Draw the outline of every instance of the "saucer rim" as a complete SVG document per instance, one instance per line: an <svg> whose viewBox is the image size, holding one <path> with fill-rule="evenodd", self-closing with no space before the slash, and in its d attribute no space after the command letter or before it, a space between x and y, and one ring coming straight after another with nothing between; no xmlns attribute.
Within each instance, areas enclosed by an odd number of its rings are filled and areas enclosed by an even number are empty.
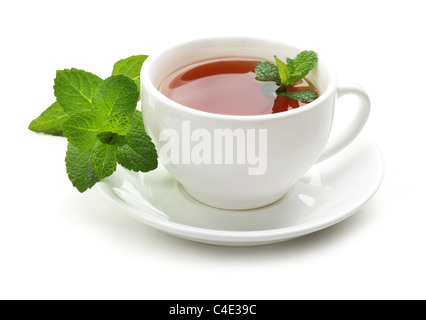
<svg viewBox="0 0 426 320"><path fill-rule="evenodd" d="M369 190L364 192L364 196L359 199L356 203L345 210L341 210L334 214L326 216L316 220L289 227L273 229L249 231L240 231L209 229L187 225L167 220L158 219L153 216L148 214L140 215L141 210L131 206L112 191L109 187L107 182L102 181L96 185L97 189L110 201L116 206L127 214L139 221L154 228L173 235L199 242L212 243L217 244L240 245L245 243L262 244L278 242L292 239L312 233L326 228L345 220L358 211L373 197L379 188L384 178L385 168L383 156L376 142L370 137L362 133L356 140L363 139L371 145L376 154L378 166L378 170L374 180L371 184ZM320 164L328 162L327 159Z"/></svg>

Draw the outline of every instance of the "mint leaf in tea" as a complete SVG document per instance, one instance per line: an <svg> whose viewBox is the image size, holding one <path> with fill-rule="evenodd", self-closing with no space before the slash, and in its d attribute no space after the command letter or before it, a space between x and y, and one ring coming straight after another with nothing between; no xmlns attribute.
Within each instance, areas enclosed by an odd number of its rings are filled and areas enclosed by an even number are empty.
<svg viewBox="0 0 426 320"><path fill-rule="evenodd" d="M275 55L274 58L276 62L276 66L270 63L266 62L259 63L255 68L256 78L259 81L275 81L279 87L276 91L277 95L290 99L306 103L309 103L313 101L318 97L318 93L316 89L311 89L293 90L295 85L299 85L301 81L307 81L305 78L310 71L315 67L318 61L318 55L313 51L303 51L297 55L295 59L287 58L287 64L282 61ZM278 74L279 78L272 78L272 75L275 75ZM305 91L301 93L291 93L294 91Z"/></svg>

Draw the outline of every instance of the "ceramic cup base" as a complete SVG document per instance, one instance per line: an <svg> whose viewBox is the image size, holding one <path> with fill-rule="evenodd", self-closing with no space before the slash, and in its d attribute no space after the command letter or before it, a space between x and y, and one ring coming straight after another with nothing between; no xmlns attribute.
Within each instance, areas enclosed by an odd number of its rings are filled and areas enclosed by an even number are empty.
<svg viewBox="0 0 426 320"><path fill-rule="evenodd" d="M272 204L282 199L287 197L289 193L291 193L292 188L289 188L283 191L277 192L273 194L269 194L266 196L259 199L249 201L246 199L239 201L224 199L214 199L209 195L205 195L193 190L189 189L181 184L180 184L182 192L186 193L190 197L196 200L202 204L218 209L239 211L262 208Z"/></svg>

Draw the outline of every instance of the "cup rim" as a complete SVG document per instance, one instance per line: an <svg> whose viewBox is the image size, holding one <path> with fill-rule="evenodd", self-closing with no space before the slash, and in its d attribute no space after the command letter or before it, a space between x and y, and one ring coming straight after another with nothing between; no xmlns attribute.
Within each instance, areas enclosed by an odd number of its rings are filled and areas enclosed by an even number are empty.
<svg viewBox="0 0 426 320"><path fill-rule="evenodd" d="M330 95L334 92L337 86L337 78L334 69L322 58L318 58L318 65L320 65L322 70L326 70L329 76L329 80L325 91L321 93L316 100L307 104L302 107L287 111L269 114L251 115L232 115L222 114L204 111L191 108L177 102L169 98L159 91L159 89L154 85L150 76L152 64L160 57L170 51L176 50L180 48L207 41L212 42L217 42L233 40L238 40L269 43L269 44L284 45L299 52L304 51L299 48L287 43L258 37L229 36L223 37L205 37L182 42L176 45L167 48L150 56L145 60L141 70L141 92L143 87L158 100L176 109L190 114L195 116L225 121L257 121L277 119L290 117L302 113L308 112L312 109L322 104L322 102L328 99ZM170 73L174 71L170 69ZM194 63L199 61L194 60Z"/></svg>

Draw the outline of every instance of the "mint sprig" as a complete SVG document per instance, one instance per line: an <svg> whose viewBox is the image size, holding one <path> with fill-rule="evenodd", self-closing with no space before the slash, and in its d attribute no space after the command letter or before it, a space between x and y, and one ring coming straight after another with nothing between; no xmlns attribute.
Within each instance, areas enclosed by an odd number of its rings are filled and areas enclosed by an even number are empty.
<svg viewBox="0 0 426 320"><path fill-rule="evenodd" d="M54 135L65 136L68 141L68 146L65 159L68 176L73 185L81 192L91 188L100 180L109 176L115 171L118 163L131 171L144 172L153 170L158 166L156 149L150 138L146 133L143 124L141 112L136 107L140 96L139 81L140 68L147 56L139 55L118 61L114 66L113 75L104 80L95 75L85 71L76 69L57 70L54 87L54 91L57 101L48 108L37 118L30 123L29 129L36 132Z"/></svg>
<svg viewBox="0 0 426 320"><path fill-rule="evenodd" d="M277 95L281 95L293 100L305 102L313 102L317 97L317 92L307 90L292 92L287 92L287 87L292 86L304 78L316 65L318 61L318 55L313 51L303 51L297 55L295 59L286 58L287 64L274 55L276 65L269 62L261 62L256 65L255 69L256 79L259 81L274 81L279 86L276 92ZM304 91L312 92L311 94Z"/></svg>

